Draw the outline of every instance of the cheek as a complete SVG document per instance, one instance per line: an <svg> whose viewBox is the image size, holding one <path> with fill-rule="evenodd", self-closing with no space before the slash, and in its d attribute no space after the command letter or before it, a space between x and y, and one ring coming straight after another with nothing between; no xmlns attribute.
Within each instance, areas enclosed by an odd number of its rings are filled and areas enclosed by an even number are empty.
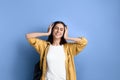
<svg viewBox="0 0 120 80"><path fill-rule="evenodd" d="M64 35L64 31L60 32L63 34L61 35Z"/></svg>
<svg viewBox="0 0 120 80"><path fill-rule="evenodd" d="M53 29L54 34L56 31L57 33L57 29Z"/></svg>
<svg viewBox="0 0 120 80"><path fill-rule="evenodd" d="M57 31L58 30L53 30L53 31L52 35L56 35L55 34Z"/></svg>
<svg viewBox="0 0 120 80"><path fill-rule="evenodd" d="M54 36L55 32L54 30L52 34L53 34Z"/></svg>

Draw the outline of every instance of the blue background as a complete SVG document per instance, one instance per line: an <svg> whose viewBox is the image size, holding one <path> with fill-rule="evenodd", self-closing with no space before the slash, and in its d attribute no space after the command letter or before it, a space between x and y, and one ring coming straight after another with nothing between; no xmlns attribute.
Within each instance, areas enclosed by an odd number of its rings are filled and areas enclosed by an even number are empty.
<svg viewBox="0 0 120 80"><path fill-rule="evenodd" d="M0 80L32 80L34 67L35 63L39 60L39 56L35 50L32 46L30 46L25 37L25 34L33 32L47 32L48 27L50 23L55 21L58 20L64 21L68 26L69 31L69 35L70 37L74 37L85 36L88 40L88 44L84 50L77 56L75 57L75 61L77 76L77 80L120 80L120 26L120 0L0 0ZM42 38L45 39L47 38Z"/></svg>

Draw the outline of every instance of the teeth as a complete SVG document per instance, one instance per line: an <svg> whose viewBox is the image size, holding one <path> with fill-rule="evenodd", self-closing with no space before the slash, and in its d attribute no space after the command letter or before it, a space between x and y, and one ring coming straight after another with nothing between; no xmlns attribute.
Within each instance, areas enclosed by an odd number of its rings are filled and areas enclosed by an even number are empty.
<svg viewBox="0 0 120 80"><path fill-rule="evenodd" d="M57 34L55 35L59 35L61 34Z"/></svg>

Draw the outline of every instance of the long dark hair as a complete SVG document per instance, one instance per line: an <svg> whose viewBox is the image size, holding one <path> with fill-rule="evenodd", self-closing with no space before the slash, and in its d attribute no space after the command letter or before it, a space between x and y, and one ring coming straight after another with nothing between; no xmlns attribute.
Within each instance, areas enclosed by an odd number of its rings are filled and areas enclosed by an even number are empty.
<svg viewBox="0 0 120 80"><path fill-rule="evenodd" d="M48 37L48 38L47 42L48 40L52 45L53 41L53 34L52 36L53 32L53 28L58 24L62 24L64 27L64 29L66 27L65 23L61 21L55 21L53 24L52 31L51 29L51 33ZM64 38L65 29L64 30L64 32L62 37L61 38L60 45L67 43L67 42Z"/></svg>

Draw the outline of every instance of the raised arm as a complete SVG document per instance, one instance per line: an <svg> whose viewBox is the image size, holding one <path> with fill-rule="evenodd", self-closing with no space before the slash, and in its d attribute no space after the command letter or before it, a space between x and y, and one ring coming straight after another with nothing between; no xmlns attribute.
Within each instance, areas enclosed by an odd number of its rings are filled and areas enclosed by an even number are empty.
<svg viewBox="0 0 120 80"><path fill-rule="evenodd" d="M37 51L41 56L44 50L47 45L47 42L44 40L42 40L36 37L47 36L49 36L51 33L52 26L49 26L48 31L49 32L43 33L38 32L32 33L30 33L26 34L26 37L28 41Z"/></svg>
<svg viewBox="0 0 120 80"><path fill-rule="evenodd" d="M46 33L34 32L36 33L30 33L26 34L26 38L31 38L44 36L48 36L50 34Z"/></svg>
<svg viewBox="0 0 120 80"><path fill-rule="evenodd" d="M51 34L52 24L51 24L48 29L48 32L44 33L38 32L30 33L26 34L26 38L31 38L44 36L49 36Z"/></svg>
<svg viewBox="0 0 120 80"><path fill-rule="evenodd" d="M75 56L76 55L82 51L87 44L88 42L86 38L84 37L75 38L71 37L68 37L68 30L69 29L65 28L65 32L64 37L66 40L70 40L74 42L72 43L67 44L68 46L69 51Z"/></svg>
<svg viewBox="0 0 120 80"><path fill-rule="evenodd" d="M68 30L66 26L65 28L65 32L64 37L67 41L68 40L72 41L77 42L81 41L81 38L77 38L69 37L68 34Z"/></svg>

